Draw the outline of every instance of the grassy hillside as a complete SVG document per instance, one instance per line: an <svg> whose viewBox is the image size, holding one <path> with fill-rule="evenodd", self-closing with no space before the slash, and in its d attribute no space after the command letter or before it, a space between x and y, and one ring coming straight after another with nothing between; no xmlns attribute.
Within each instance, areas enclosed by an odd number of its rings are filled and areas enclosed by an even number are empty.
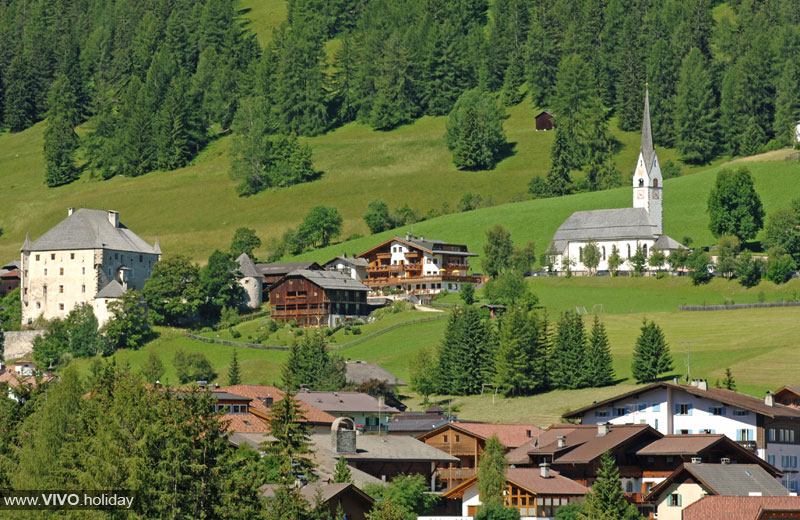
<svg viewBox="0 0 800 520"><path fill-rule="evenodd" d="M498 222L509 229L514 240L518 243L534 238L539 253L544 251L557 228L573 211L609 208L630 207L632 200L631 188L625 187L607 191L578 194L557 198L525 201L497 206L464 213L457 213L418 223L408 228L418 235L467 244L472 252L482 254L486 230ZM715 242L709 230L705 203L715 180L717 168L665 181L664 188L664 231L681 242L686 236L691 237L694 245L708 245ZM755 186L768 213L788 205L792 199L800 196L800 162L757 162L746 163L755 178ZM302 259L325 261L343 252L358 253L407 229L390 231L335 245L301 255ZM474 262L475 269L479 270L480 262Z"/></svg>
<svg viewBox="0 0 800 520"><path fill-rule="evenodd" d="M624 314L606 314L601 318L608 330L619 385L603 389L553 392L539 396L506 400L498 397L494 403L486 396L458 397L462 418L514 422L532 421L541 424L548 424L565 411L631 388L630 371L631 355L643 318L652 319L663 328L674 358L674 375L686 375L687 344L682 342L690 342L691 377L708 379L712 385L722 376L726 367L731 367L740 390L758 396L783 384L798 383L793 378L800 370L800 360L797 356L797 325L800 312L797 308L773 308L767 309L703 312L656 312ZM436 346L440 342L446 323L442 320L397 328L372 340L338 351L346 358L377 362L401 379L409 380L409 362L420 348ZM176 377L171 362L177 349L204 352L218 373L217 381L224 385L233 348L222 345L211 345L184 338L180 330L160 329L161 337L150 345L161 357L167 367L166 380L175 383ZM286 351L238 348L238 353L243 371L243 381L250 383L274 383L280 381L280 366L286 359ZM118 363L129 363L133 369L138 369L148 356L147 348L140 351L122 351L114 356ZM87 372L90 364L87 359L73 362ZM424 314L411 312L395 319L409 319Z"/></svg>
<svg viewBox="0 0 800 520"><path fill-rule="evenodd" d="M117 209L124 223L150 242L158 235L163 251L184 253L203 261L216 248L227 247L236 227L251 226L265 242L271 237L280 237L288 227L297 226L310 208L318 204L336 205L344 217L343 238L355 233L368 233L362 217L370 200L383 199L393 208L407 203L424 215L431 209L440 210L444 202L454 209L463 194L471 191L496 204L526 198L527 184L533 176L546 173L553 133L534 131L533 109L527 101L511 109L504 125L510 141L514 143L514 154L501 162L495 170L486 172L460 172L453 167L443 139L447 117L427 117L389 132L378 132L359 124L349 124L325 135L305 140L313 149L315 166L324 172L322 178L315 182L245 198L235 196L235 183L228 177L230 136L211 142L189 167L169 172L154 172L138 178L91 179L88 173L70 186L45 188L42 152L43 122L21 133L0 135L0 181L4 187L0 195L0 225L5 233L0 238L0 259L16 258L27 231L34 239L65 217L67 206ZM613 131L623 145L616 162L620 171L631 172L638 150L639 134ZM587 196L598 207L629 202L622 192ZM659 150L662 162L675 155L669 150ZM570 198L563 204L583 204L582 198ZM450 217L433 225L453 223ZM430 222L418 229L433 229ZM266 246L256 253L266 254Z"/></svg>

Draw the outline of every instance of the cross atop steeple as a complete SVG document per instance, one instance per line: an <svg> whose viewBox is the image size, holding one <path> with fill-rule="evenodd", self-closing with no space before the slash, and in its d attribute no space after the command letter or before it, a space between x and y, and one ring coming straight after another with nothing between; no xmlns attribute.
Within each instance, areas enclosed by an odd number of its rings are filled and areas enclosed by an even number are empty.
<svg viewBox="0 0 800 520"><path fill-rule="evenodd" d="M649 172L652 166L655 153L653 142L650 116L649 99L649 90L646 85L646 91L645 95L643 121L642 127L641 150L645 165L646 170Z"/></svg>

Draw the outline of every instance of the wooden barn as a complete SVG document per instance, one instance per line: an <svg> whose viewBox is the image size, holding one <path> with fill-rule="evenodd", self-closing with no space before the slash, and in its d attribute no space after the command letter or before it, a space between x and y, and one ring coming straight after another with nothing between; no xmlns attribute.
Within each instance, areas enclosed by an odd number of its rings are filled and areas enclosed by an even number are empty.
<svg viewBox="0 0 800 520"><path fill-rule="evenodd" d="M334 326L369 315L371 309L367 302L368 288L360 282L343 273L336 271L296 270L286 275L270 288L269 299L271 307L271 317L276 321L287 322L294 319L300 327Z"/></svg>
<svg viewBox="0 0 800 520"><path fill-rule="evenodd" d="M535 116L536 130L553 130L554 128L553 114L547 110L541 112Z"/></svg>

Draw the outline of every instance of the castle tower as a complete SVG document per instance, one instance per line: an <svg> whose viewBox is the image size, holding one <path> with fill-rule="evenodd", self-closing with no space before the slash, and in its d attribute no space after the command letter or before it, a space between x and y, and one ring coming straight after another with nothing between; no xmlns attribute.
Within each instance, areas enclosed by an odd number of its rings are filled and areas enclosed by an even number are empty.
<svg viewBox="0 0 800 520"><path fill-rule="evenodd" d="M663 216L662 212L663 196L663 181L659 163L653 144L649 105L649 93L646 89L644 108L641 148L635 172L633 178L633 208L644 208L649 214L651 220L656 227L658 236L663 234Z"/></svg>

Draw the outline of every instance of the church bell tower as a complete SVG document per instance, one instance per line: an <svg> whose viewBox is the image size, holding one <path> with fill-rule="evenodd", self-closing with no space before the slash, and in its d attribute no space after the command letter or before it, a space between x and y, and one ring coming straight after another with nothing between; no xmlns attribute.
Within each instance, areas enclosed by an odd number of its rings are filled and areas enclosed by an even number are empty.
<svg viewBox="0 0 800 520"><path fill-rule="evenodd" d="M633 178L633 208L644 208L648 212L651 221L657 229L657 235L663 234L663 219L662 215L663 193L663 181L659 163L653 144L649 105L649 93L646 88L644 108L641 144L641 148Z"/></svg>

